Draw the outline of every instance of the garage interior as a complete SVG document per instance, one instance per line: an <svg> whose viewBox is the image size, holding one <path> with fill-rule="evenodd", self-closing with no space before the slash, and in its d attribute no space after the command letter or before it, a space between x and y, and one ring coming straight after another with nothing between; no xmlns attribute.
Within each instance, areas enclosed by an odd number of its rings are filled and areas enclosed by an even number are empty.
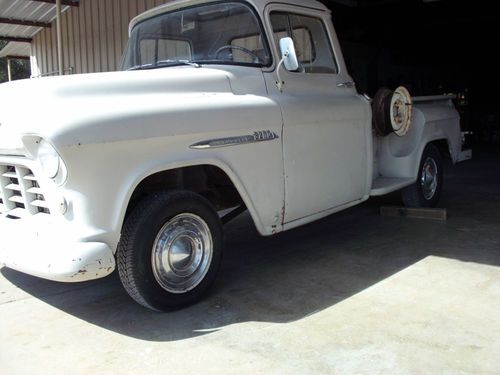
<svg viewBox="0 0 500 375"><path fill-rule="evenodd" d="M413 95L457 94L456 104L463 118L462 130L474 132L473 140L482 144L500 145L500 116L493 89L500 83L496 70L500 61L493 49L500 39L496 18L495 3L483 0L472 3L447 0L322 0L332 11L334 24L341 43L346 61L360 93L366 93L373 97L378 88L385 86L393 89L401 84L407 86ZM56 0L13 0L0 3L0 41L8 42L0 52L0 58L13 59L31 58L32 76L57 75L61 70L65 74L108 71L118 69L121 55L126 43L128 22L135 15L160 4L163 0L61 0L61 57L58 56L57 44Z"/></svg>
<svg viewBox="0 0 500 375"><path fill-rule="evenodd" d="M473 160L447 167L444 191L439 206L448 210L448 221L380 217L380 206L401 206L399 193L378 198L306 226L268 238L260 237L246 214L227 225L226 252L221 275L207 298L194 306L165 315L139 308L123 291L116 273L109 278L80 284L61 284L35 278L6 268L0 269L0 362L8 374L111 373L253 374L337 374L438 373L495 374L500 372L500 198L500 115L494 90L500 85L497 72L500 56L494 52L500 38L494 1L460 2L448 0L324 0L333 11L333 20L350 70L360 92L373 96L379 87L408 86L414 95L457 94L456 105L462 115L463 130L472 131Z"/></svg>
<svg viewBox="0 0 500 375"><path fill-rule="evenodd" d="M349 69L357 84L359 91L373 96L378 88L385 86L393 89L401 84L407 86L413 95L454 94L458 96L455 104L461 113L463 131L473 131L478 143L500 144L500 120L499 111L493 91L500 82L496 71L500 61L493 49L500 39L493 3L488 1L468 2L422 0L394 1L388 0L362 1L337 1L328 3L333 13L333 19Z"/></svg>

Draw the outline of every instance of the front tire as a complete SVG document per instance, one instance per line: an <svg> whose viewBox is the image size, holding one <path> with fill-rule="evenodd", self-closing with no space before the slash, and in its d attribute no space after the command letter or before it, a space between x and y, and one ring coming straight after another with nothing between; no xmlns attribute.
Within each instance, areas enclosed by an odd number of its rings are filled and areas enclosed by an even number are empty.
<svg viewBox="0 0 500 375"><path fill-rule="evenodd" d="M222 225L216 211L206 199L197 194L185 191L168 191L154 194L145 198L138 203L124 224L117 254L118 271L121 281L129 295L142 306L159 311L166 311L182 307L198 301L214 282L221 262L223 243Z"/></svg>
<svg viewBox="0 0 500 375"><path fill-rule="evenodd" d="M402 190L402 197L405 207L420 208L418 207L428 208L435 207L439 200L443 185L443 164L442 157L438 148L432 144L428 144L425 148L420 162L418 178L416 183Z"/></svg>

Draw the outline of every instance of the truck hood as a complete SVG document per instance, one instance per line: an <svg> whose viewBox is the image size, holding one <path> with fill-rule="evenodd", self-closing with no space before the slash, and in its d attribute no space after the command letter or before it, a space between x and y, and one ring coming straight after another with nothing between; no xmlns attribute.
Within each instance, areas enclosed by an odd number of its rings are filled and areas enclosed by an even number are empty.
<svg viewBox="0 0 500 375"><path fill-rule="evenodd" d="M134 107L136 114L142 110L138 107L144 106L146 111L152 97L158 102L159 95L168 103L174 97L178 100L183 97L187 101L194 95L215 95L219 93L231 93L230 73L216 69L187 67L183 66L165 69L89 74L26 80L13 82L0 85L0 154L23 155L24 149L21 139L22 135L38 135L49 139L75 128L91 123L103 122L107 119L113 119Z"/></svg>

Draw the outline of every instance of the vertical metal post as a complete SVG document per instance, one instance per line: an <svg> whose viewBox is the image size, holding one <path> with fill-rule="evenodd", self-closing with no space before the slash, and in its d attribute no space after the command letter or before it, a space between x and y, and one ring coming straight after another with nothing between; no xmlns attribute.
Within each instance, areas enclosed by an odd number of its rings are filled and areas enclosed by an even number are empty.
<svg viewBox="0 0 500 375"><path fill-rule="evenodd" d="M11 66L11 59L9 58L7 58L7 64L8 80L9 82L12 81Z"/></svg>
<svg viewBox="0 0 500 375"><path fill-rule="evenodd" d="M34 62L36 61L35 58L33 47L33 43L30 43L30 78L31 78L35 77L34 66L35 66Z"/></svg>
<svg viewBox="0 0 500 375"><path fill-rule="evenodd" d="M58 67L59 75L63 75L64 73L64 66L62 48L62 39L61 16L61 0L56 0L56 22L57 44Z"/></svg>

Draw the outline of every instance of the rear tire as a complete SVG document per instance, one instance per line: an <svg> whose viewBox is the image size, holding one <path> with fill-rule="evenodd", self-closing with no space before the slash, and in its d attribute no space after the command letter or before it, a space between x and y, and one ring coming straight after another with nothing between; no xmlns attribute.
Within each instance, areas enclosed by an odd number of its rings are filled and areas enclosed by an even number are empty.
<svg viewBox="0 0 500 375"><path fill-rule="evenodd" d="M156 193L141 200L136 206L124 224L117 254L119 276L128 294L137 302L147 308L159 311L166 311L182 307L197 302L215 281L222 258L223 242L222 226L218 214L206 199L197 194L185 191L168 191Z"/></svg>
<svg viewBox="0 0 500 375"><path fill-rule="evenodd" d="M419 167L419 171L416 183L402 190L402 199L406 207L419 208L419 207L428 208L434 207L437 205L443 186L443 164L442 157L438 148L432 144L428 144L424 150Z"/></svg>

